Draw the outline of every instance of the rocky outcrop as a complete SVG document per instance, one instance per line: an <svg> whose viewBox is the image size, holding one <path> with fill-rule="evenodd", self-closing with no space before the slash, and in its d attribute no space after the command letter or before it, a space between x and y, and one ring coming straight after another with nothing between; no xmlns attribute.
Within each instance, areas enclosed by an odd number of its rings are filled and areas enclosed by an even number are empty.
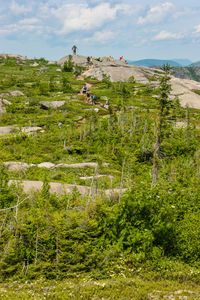
<svg viewBox="0 0 200 300"><path fill-rule="evenodd" d="M87 64L87 56L76 55L72 55L72 59L74 63L80 66L86 66ZM65 56L59 60L58 59L57 64L62 66L65 64L63 63L69 60L69 55L68 55L66 56Z"/></svg>
<svg viewBox="0 0 200 300"><path fill-rule="evenodd" d="M40 65L36 62L35 62L29 66L36 67Z"/></svg>
<svg viewBox="0 0 200 300"><path fill-rule="evenodd" d="M172 86L172 90L171 94L174 98L175 97L177 96L180 100L181 105L184 107L190 107L200 109L200 95L197 94L193 91L195 90L199 90L200 92L200 83L191 80L181 79L173 77L172 76L171 82Z"/></svg>
<svg viewBox="0 0 200 300"><path fill-rule="evenodd" d="M19 168L20 170L21 166L25 166L25 164L27 168L30 167L35 166L41 168L45 168L49 169L56 168L80 168L91 167L96 168L98 167L98 163L94 162L86 162L80 163L68 164L62 163L58 164L54 164L50 162L44 162L37 165L33 164L26 164L19 162L5 162L4 165L9 168L9 170L15 169L16 166L20 166ZM103 163L103 166L108 166L108 164L107 163Z"/></svg>
<svg viewBox="0 0 200 300"><path fill-rule="evenodd" d="M21 128L13 126L2 126L4 127L0 127L0 135L4 135L12 133L20 132L21 131L23 133L29 134L33 132L39 132L41 133L45 131L41 128L43 127L23 127Z"/></svg>
<svg viewBox="0 0 200 300"><path fill-rule="evenodd" d="M20 96L24 96L24 93L20 91L12 91L11 90L10 95L14 97Z"/></svg>
<svg viewBox="0 0 200 300"><path fill-rule="evenodd" d="M4 164L8 169L10 171L22 171L27 169L31 166L26 163L20 162L5 162Z"/></svg>
<svg viewBox="0 0 200 300"><path fill-rule="evenodd" d="M0 127L0 135L8 134L16 131L17 129L18 131L18 128L13 126L2 126L4 127Z"/></svg>
<svg viewBox="0 0 200 300"><path fill-rule="evenodd" d="M4 58L8 57L13 58L19 58L21 60L27 60L27 57L25 56L20 55L16 54L8 54L0 53L0 57L4 57Z"/></svg>
<svg viewBox="0 0 200 300"><path fill-rule="evenodd" d="M54 167L59 168L77 168L92 167L96 167L94 168L98 167L98 163L92 162L83 162L85 163L80 163L68 164L60 163L62 164L58 164Z"/></svg>
<svg viewBox="0 0 200 300"><path fill-rule="evenodd" d="M51 65L56 65L57 63L57 61L48 61L48 63L46 64Z"/></svg>
<svg viewBox="0 0 200 300"><path fill-rule="evenodd" d="M45 162L38 164L38 167L41 168L45 168L50 169L55 168L55 164L54 164L50 162Z"/></svg>
<svg viewBox="0 0 200 300"><path fill-rule="evenodd" d="M0 101L0 115L6 112L6 110L1 100Z"/></svg>
<svg viewBox="0 0 200 300"><path fill-rule="evenodd" d="M129 65L124 61L115 60L111 57L104 57L99 59L93 59L93 65L89 65L89 67L82 74L83 77L89 77L96 78L99 80L103 80L103 74L105 74L109 77L112 82L123 81L127 81L133 76L137 83L147 84L150 83L154 85L158 85L158 78L163 74L162 70L139 66ZM185 79L175 78L173 75L171 81L172 87L172 91L170 97L172 99L178 97L182 106L186 108L186 106L195 108L200 109L200 95L194 92L195 90L200 91L200 82ZM87 66L87 56L73 55L72 58L75 63L83 66ZM64 64L62 63L70 58L67 56L58 61L59 64Z"/></svg>
<svg viewBox="0 0 200 300"><path fill-rule="evenodd" d="M46 109L50 108L52 109L56 109L61 107L65 105L66 101L42 101L40 102L41 108Z"/></svg>
<svg viewBox="0 0 200 300"><path fill-rule="evenodd" d="M26 133L39 132L43 132L45 131L41 128L43 127L39 127L35 126L36 127L23 127L21 128L21 132Z"/></svg>
<svg viewBox="0 0 200 300"><path fill-rule="evenodd" d="M112 197L112 195L117 196L115 195L120 195L127 191L127 189L122 189L102 190L95 190L97 189L91 190L91 187L72 184L67 184L61 183L51 182L49 183L50 189L50 193L63 194L67 194L71 193L75 190L79 192L82 196L86 196L92 193L93 194L101 194L99 195L105 194L108 198ZM25 193L28 193L36 191L41 191L43 185L43 181L21 181L23 182L16 180L9 180L9 186L12 184L21 184Z"/></svg>
<svg viewBox="0 0 200 300"><path fill-rule="evenodd" d="M8 105L11 105L11 102L7 101L9 100L4 99L0 99L0 114L2 114L6 112L6 107L4 106Z"/></svg>

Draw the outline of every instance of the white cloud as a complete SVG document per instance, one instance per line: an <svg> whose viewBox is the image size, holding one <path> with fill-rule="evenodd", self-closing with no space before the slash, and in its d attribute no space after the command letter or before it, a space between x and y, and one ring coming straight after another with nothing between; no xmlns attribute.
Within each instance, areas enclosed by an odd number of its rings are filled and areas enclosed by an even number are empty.
<svg viewBox="0 0 200 300"><path fill-rule="evenodd" d="M114 38L115 34L111 31L97 31L99 32L95 32L93 36L90 38L86 38L85 41L95 41L103 43Z"/></svg>
<svg viewBox="0 0 200 300"><path fill-rule="evenodd" d="M198 25L194 27L195 31L195 33L199 34L200 32L200 25Z"/></svg>
<svg viewBox="0 0 200 300"><path fill-rule="evenodd" d="M23 14L25 14L31 11L32 9L32 7L31 6L27 6L18 4L15 0L13 0L11 3L10 8L11 12L16 15Z"/></svg>
<svg viewBox="0 0 200 300"><path fill-rule="evenodd" d="M155 36L152 40L156 41L161 40L175 39L179 39L183 38L183 35L181 34L172 33L162 30L164 31L162 31Z"/></svg>
<svg viewBox="0 0 200 300"><path fill-rule="evenodd" d="M161 22L164 18L172 12L174 5L170 2L166 2L160 5L150 8L150 9L144 17L139 17L138 22L138 24L143 25L143 24L152 23L157 23Z"/></svg>
<svg viewBox="0 0 200 300"><path fill-rule="evenodd" d="M29 24L35 24L40 22L40 20L36 18L26 18L21 20L20 19L19 24L26 24L24 25Z"/></svg>
<svg viewBox="0 0 200 300"><path fill-rule="evenodd" d="M124 13L128 13L128 9L127 5L118 5L111 7L109 3L102 3L94 7L90 7L86 4L66 4L56 9L51 9L52 15L58 19L62 25L62 29L57 33L63 34L67 34L71 32L82 30L91 30L100 27L105 23L112 20L116 19L118 12Z"/></svg>
<svg viewBox="0 0 200 300"><path fill-rule="evenodd" d="M30 32L36 32L38 35L38 31L42 31L43 28L40 26L33 24L25 24L15 23L17 24L12 24L6 25L2 28L1 28L0 32L0 36L13 34L17 34L24 35Z"/></svg>

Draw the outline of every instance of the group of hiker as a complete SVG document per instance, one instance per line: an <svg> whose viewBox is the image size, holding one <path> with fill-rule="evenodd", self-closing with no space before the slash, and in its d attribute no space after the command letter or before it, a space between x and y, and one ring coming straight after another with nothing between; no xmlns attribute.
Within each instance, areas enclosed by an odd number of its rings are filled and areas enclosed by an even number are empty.
<svg viewBox="0 0 200 300"><path fill-rule="evenodd" d="M89 102L90 102L95 105L96 103L96 96L94 94L90 93L90 92L87 87L85 83L83 86L83 94L86 95L88 103Z"/></svg>
<svg viewBox="0 0 200 300"><path fill-rule="evenodd" d="M90 65L94 64L93 63L93 58L88 56L87 59L87 63Z"/></svg>
<svg viewBox="0 0 200 300"><path fill-rule="evenodd" d="M87 61L88 65L92 65L93 63L93 57L91 56L92 57L88 56L87 59ZM75 54L76 56L77 52L78 47L75 45L73 45L72 50L74 56ZM125 61L123 56L120 56L119 60L122 61L128 62L126 60Z"/></svg>
<svg viewBox="0 0 200 300"><path fill-rule="evenodd" d="M93 103L91 104L95 105L97 104L96 102L96 98L95 94L90 93L86 84L84 84L83 87L83 95L86 95L87 101ZM104 108L108 109L110 104L108 99L109 98L105 97L106 103L104 106Z"/></svg>
<svg viewBox="0 0 200 300"><path fill-rule="evenodd" d="M82 92L84 96L85 94L87 101L88 102L89 102L95 105L96 103L96 96L89 91L87 86L85 83L83 86ZM87 59L87 61L88 65L93 64L93 57L88 56ZM108 99L109 98L105 97L106 103L104 106L104 108L108 109L110 104ZM76 55L77 51L77 49L78 49L76 45L73 45L72 49L73 53L73 55ZM120 57L120 60L124 58L122 57Z"/></svg>

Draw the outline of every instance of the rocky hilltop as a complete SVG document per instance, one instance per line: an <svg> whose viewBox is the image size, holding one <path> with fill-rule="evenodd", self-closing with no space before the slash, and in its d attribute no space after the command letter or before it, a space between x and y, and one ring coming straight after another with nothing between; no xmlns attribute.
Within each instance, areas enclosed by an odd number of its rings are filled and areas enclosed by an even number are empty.
<svg viewBox="0 0 200 300"><path fill-rule="evenodd" d="M120 61L116 60L112 57L93 58L93 65L88 65L86 56L77 55L73 55L72 58L75 64L82 66L87 67L87 70L81 74L85 77L89 77L96 78L101 81L104 73L110 78L111 82L124 81L128 81L132 75L137 82L147 84L157 84L157 80L162 73L162 71L157 69L139 66L130 65L124 60ZM198 94L198 90L200 94L200 83L196 81L187 79L177 78L172 75L171 83L172 87L171 97L178 97L182 106L185 107L187 106L195 108L200 109L200 95ZM66 56L57 61L57 64L62 65L64 64L64 62L69 60L69 56Z"/></svg>
<svg viewBox="0 0 200 300"><path fill-rule="evenodd" d="M5 57L12 58L18 58L22 60L27 60L29 59L25 56L20 55L18 54L14 54L0 53L0 57L2 57L7 58Z"/></svg>

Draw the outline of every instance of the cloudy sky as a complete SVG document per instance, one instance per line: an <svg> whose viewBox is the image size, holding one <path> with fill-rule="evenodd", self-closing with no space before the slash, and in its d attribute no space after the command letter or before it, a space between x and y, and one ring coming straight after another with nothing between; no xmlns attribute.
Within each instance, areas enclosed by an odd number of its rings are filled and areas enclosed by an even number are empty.
<svg viewBox="0 0 200 300"><path fill-rule="evenodd" d="M29 57L44 57L48 59L57 59L69 53L73 44L77 45L79 50L79 54L97 56L107 56L111 55L117 58L122 55L127 59L135 60L146 58L172 59L177 58L188 58L193 61L200 61L200 0L174 0L170 1L146 0L61 0L0 0L0 53L15 53L25 55Z"/></svg>

